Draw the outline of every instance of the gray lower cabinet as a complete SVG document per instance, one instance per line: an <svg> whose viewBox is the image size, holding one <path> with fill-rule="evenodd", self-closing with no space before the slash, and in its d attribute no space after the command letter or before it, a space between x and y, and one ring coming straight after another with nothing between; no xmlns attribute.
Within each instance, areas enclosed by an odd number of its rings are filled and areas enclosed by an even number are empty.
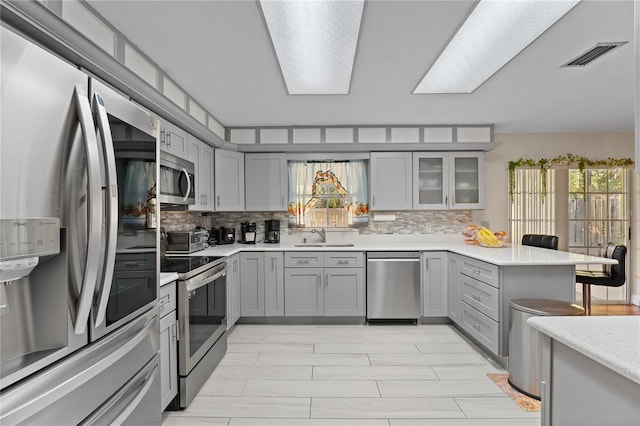
<svg viewBox="0 0 640 426"><path fill-rule="evenodd" d="M284 286L283 263L283 252L241 252L240 257L240 312L241 316L253 317L258 316L284 316Z"/></svg>
<svg viewBox="0 0 640 426"><path fill-rule="evenodd" d="M510 311L509 304L511 300L526 298L539 298L560 300L570 302L574 301L575 267L571 265L547 265L543 267L530 265L514 265L500 266L465 256L449 253L448 267L449 279L449 316L453 322L490 353L497 356L498 361L506 365L509 344Z"/></svg>
<svg viewBox="0 0 640 426"><path fill-rule="evenodd" d="M284 256L283 252L264 252L264 284L265 316L283 316L285 313L284 282L284 275L283 260Z"/></svg>
<svg viewBox="0 0 640 426"><path fill-rule="evenodd" d="M448 299L448 316L455 324L460 324L461 320L460 288L461 287L460 278L459 267L461 256L455 254L449 253L447 267L448 277L448 289L447 293Z"/></svg>
<svg viewBox="0 0 640 426"><path fill-rule="evenodd" d="M285 268L285 316L324 316L323 268Z"/></svg>
<svg viewBox="0 0 640 426"><path fill-rule="evenodd" d="M178 391L177 333L176 300L176 282L174 282L160 287L160 300L159 304L160 308L160 365L161 399L161 407L163 411L175 397Z"/></svg>
<svg viewBox="0 0 640 426"><path fill-rule="evenodd" d="M422 312L422 317L447 317L448 309L447 301L448 299L447 273L448 265L448 257L446 252L423 252L421 258L422 267L421 278Z"/></svg>
<svg viewBox="0 0 640 426"><path fill-rule="evenodd" d="M285 316L365 316L365 290L364 267L364 254L360 252L286 252L284 261L285 267Z"/></svg>
<svg viewBox="0 0 640 426"><path fill-rule="evenodd" d="M229 330L237 321L240 317L241 313L240 302L241 297L240 290L240 256L238 253L227 258L226 262L227 264L227 274L226 278L227 286L227 330Z"/></svg>
<svg viewBox="0 0 640 426"><path fill-rule="evenodd" d="M324 316L365 316L365 287L364 272L363 268L354 268L346 267L344 268L324 268L325 281L324 286Z"/></svg>

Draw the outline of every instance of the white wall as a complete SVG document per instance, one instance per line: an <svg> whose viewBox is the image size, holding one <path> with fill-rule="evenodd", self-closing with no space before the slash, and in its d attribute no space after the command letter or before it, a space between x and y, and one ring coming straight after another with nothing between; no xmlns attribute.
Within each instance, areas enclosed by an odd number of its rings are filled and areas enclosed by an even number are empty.
<svg viewBox="0 0 640 426"><path fill-rule="evenodd" d="M499 146L485 154L485 210L474 212L474 222L487 222L491 229L508 230L508 206L510 202L508 192L508 174L507 165L509 161L516 160L521 157L534 159L551 158L569 153L595 159L612 157L617 158L634 158L634 133L590 133L584 134L569 133L565 134L496 134L495 139ZM631 268L631 295L640 298L640 245L637 238L633 238L628 258ZM632 217L631 228L637 231L640 227L640 218L638 214L639 176L635 174L636 182L632 203L636 208Z"/></svg>

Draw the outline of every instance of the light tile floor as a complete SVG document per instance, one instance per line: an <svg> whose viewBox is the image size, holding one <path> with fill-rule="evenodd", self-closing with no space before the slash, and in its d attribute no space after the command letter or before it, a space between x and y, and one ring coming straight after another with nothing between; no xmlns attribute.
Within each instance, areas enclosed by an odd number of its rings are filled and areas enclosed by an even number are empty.
<svg viewBox="0 0 640 426"><path fill-rule="evenodd" d="M238 325L229 333L227 354L186 411L164 412L162 426L207 425L250 426L532 426L540 424L540 413L525 412L509 398L485 375L489 372L505 372L449 325L307 325Z"/></svg>

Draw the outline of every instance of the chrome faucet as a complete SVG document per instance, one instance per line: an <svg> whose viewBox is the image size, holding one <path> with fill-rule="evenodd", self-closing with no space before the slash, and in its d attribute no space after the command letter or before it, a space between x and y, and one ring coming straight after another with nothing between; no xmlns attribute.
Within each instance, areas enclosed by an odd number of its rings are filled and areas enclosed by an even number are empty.
<svg viewBox="0 0 640 426"><path fill-rule="evenodd" d="M324 228L320 228L320 230L314 229L311 230L311 233L318 233L321 238L321 243L326 243L326 231Z"/></svg>

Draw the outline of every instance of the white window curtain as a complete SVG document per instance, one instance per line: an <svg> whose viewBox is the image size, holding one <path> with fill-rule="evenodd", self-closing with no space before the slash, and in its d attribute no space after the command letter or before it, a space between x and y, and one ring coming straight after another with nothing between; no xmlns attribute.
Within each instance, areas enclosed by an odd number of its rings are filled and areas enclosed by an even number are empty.
<svg viewBox="0 0 640 426"><path fill-rule="evenodd" d="M509 233L512 243L519 244L524 234L543 234L556 235L556 228L557 224L555 195L556 187L556 171L552 169L547 170L546 183L546 194L543 185L542 173L541 169L523 168L518 168L514 171L515 184L510 195L509 224Z"/></svg>

